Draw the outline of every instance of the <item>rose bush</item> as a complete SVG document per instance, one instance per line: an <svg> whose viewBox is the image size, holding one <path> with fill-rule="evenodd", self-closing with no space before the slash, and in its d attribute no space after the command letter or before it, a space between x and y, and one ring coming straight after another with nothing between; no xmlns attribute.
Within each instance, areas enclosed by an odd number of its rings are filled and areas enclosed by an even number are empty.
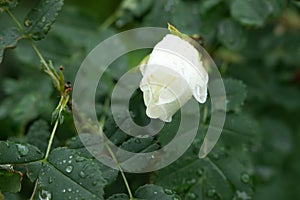
<svg viewBox="0 0 300 200"><path fill-rule="evenodd" d="M168 34L155 46L146 63L141 65L140 67L143 77L140 83L140 88L143 93L144 102L147 108L146 111L147 116L151 118L158 118L166 122L170 122L172 119L172 115L181 107L193 96L199 103L205 103L207 96L207 92L208 74L205 69L201 60L201 54L197 51L195 47L185 40L176 35Z"/></svg>

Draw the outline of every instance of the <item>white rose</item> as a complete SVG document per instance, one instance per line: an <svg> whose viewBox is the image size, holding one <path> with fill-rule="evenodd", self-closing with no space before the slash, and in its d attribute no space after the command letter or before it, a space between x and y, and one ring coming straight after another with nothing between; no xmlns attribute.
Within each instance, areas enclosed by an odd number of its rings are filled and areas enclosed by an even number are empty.
<svg viewBox="0 0 300 200"><path fill-rule="evenodd" d="M146 111L147 116L151 118L158 118L166 122L171 122L173 114L193 96L199 103L205 103L207 96L207 91L208 75L200 59L200 55L196 48L186 41L175 35L168 34L155 46L146 64L141 65L140 67L143 77L140 83L140 88L143 93L144 102L147 108Z"/></svg>

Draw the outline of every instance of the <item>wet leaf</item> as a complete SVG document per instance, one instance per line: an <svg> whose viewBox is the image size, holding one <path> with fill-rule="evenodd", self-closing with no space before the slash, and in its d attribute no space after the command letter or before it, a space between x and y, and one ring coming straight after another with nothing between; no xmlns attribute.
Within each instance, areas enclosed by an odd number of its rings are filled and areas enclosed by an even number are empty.
<svg viewBox="0 0 300 200"><path fill-rule="evenodd" d="M40 40L44 38L51 28L52 25L56 19L57 16L63 5L63 0L40 0L36 7L34 8L30 11L25 19L24 24L26 28L26 32L31 35L31 37L35 40Z"/></svg>

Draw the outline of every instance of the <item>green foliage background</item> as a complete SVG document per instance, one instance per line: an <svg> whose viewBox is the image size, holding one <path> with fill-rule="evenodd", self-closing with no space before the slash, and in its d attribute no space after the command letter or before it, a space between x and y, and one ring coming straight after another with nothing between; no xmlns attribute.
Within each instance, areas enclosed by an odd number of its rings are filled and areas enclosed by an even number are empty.
<svg viewBox="0 0 300 200"><path fill-rule="evenodd" d="M137 199L248 199L265 200L300 199L300 124L300 2L295 0L147 0L65 1L61 11L63 0L41 0L43 15L38 9L27 15L39 1L21 1L15 8L14 1L0 0L0 54L4 53L0 70L0 200L29 199L130 199L120 173L105 166L93 158L83 147L77 136L72 117L68 110L64 112L64 121L59 127L54 139L49 159L43 159L52 127L51 115L59 101L59 96L48 75L41 71L42 65L27 39L21 39L22 34L4 10L9 9L24 26L24 30L31 37L46 60L51 59L57 72L63 64L65 80L73 82L78 68L84 58L93 47L104 39L121 31L137 27L150 26L166 27L167 21L176 26L181 32L192 35L197 34L201 36L202 43L216 63L224 79L228 101L227 119L221 138L211 154L203 160L197 159L197 154L209 121L209 100L205 105L201 105L201 116L206 116L200 123L200 129L197 137L190 149L177 161L168 167L156 172L144 174L126 174L133 196ZM168 124L157 137L140 141L130 138L117 128L109 113L105 111L105 104L117 79L127 70L136 66L149 51L135 51L118 59L100 81L96 100L99 117L107 115L103 130L116 145L134 152L152 151L168 143L176 131L179 114L175 114L173 122ZM146 117L141 94L138 90L130 105L132 116L137 123L145 124L149 121ZM17 46L12 50L7 48Z"/></svg>

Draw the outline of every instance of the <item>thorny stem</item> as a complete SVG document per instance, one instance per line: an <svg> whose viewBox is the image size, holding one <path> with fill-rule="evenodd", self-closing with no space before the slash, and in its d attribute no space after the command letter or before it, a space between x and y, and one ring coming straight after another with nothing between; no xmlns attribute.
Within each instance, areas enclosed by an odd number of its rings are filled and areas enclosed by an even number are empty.
<svg viewBox="0 0 300 200"><path fill-rule="evenodd" d="M105 137L102 130L103 130L103 128L105 120L105 115L109 107L109 99L108 97L105 101L103 112L103 114L100 120L99 124L99 128L98 133L99 131L100 136L103 140L104 145L105 147L108 151L112 157L112 158L116 164L120 172L125 185L129 195L130 199L130 200L134 200L134 198L131 191L129 184L121 166L113 152L109 145L105 139Z"/></svg>
<svg viewBox="0 0 300 200"><path fill-rule="evenodd" d="M103 141L104 145L112 157L112 158L117 165L118 168L120 172L123 179L125 185L127 189L130 199L130 200L134 200L134 198L131 191L129 184L125 175L121 166L116 157L111 149L109 145L106 141ZM99 132L101 137L102 137L103 140L104 138L103 133L101 129Z"/></svg>

